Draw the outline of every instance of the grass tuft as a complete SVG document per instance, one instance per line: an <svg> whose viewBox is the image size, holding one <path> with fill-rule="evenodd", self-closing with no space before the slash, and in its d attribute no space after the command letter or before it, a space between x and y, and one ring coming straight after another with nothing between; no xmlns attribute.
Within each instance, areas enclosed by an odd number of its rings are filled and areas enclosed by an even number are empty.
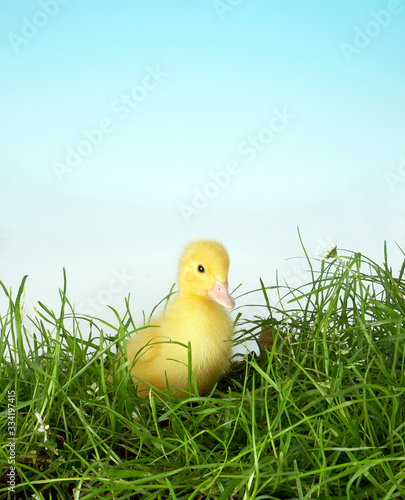
<svg viewBox="0 0 405 500"><path fill-rule="evenodd" d="M235 344L255 339L261 345L260 354L248 353L234 362L232 368L207 397L164 398L151 394L148 400L139 399L122 362L114 391L107 390L106 375L125 339L136 331L127 299L123 318L114 310L115 324L77 314L66 296L66 274L60 296L60 310L56 314L40 302L34 318L24 317L25 276L15 298L0 280L0 285L8 303L7 311L1 311L0 426L0 498L37 499L208 499L229 500L277 499L388 500L405 498L405 259L398 273L391 271L385 247L382 266L361 254L348 252L320 262L308 260L310 282L297 288L279 284L270 287L260 282L264 315L248 320L238 313ZM274 307L268 294L275 289L281 301Z"/></svg>

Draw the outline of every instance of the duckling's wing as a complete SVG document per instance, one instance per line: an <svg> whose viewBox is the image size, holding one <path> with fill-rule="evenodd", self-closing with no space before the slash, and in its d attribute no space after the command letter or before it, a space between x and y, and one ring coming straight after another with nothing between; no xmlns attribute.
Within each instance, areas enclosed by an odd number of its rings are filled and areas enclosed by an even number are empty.
<svg viewBox="0 0 405 500"><path fill-rule="evenodd" d="M136 334L127 341L127 358L130 363L134 360L138 363L151 361L158 355L161 348L161 344L159 343L160 337L153 337L150 335L146 335L142 333ZM145 334L148 330L144 330Z"/></svg>

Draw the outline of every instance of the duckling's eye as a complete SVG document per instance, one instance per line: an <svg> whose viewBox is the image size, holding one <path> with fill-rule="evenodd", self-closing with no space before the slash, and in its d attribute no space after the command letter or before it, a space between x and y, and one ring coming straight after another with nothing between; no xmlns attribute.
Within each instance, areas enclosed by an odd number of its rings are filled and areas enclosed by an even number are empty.
<svg viewBox="0 0 405 500"><path fill-rule="evenodd" d="M201 265L198 266L198 270L200 273L204 273L205 271L204 267Z"/></svg>

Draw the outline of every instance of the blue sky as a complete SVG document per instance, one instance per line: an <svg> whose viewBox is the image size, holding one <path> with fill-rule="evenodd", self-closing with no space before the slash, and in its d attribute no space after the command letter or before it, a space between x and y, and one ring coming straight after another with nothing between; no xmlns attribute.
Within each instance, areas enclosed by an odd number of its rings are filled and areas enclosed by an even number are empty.
<svg viewBox="0 0 405 500"><path fill-rule="evenodd" d="M392 250L394 266L401 260L394 242L404 247L405 141L405 2L398 0L361 2L266 0L108 2L104 0L81 2L74 0L2 0L0 7L0 53L2 64L0 121L3 139L1 154L0 280L15 290L23 275L28 273L27 292L28 311L39 300L56 307L63 266L68 270L68 296L79 308L103 314L106 302L119 308L129 291L135 318L161 300L176 278L177 259L185 243L193 237L213 237L223 242L231 256L231 285L242 283L244 292L256 287L261 276L268 285L274 284L276 269L294 281L302 276L301 261L286 260L302 254L297 233L298 225L310 255L315 256L334 238L339 246L362 252L381 261L385 239Z"/></svg>

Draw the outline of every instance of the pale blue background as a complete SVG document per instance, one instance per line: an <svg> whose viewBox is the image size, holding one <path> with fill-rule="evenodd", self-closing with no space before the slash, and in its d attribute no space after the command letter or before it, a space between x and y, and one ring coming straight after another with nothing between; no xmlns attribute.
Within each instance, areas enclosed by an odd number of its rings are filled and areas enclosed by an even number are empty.
<svg viewBox="0 0 405 500"><path fill-rule="evenodd" d="M192 237L215 237L224 243L231 256L230 288L242 282L242 292L257 287L261 276L268 285L275 284L275 269L295 284L305 279L303 261L286 259L303 255L296 230L299 225L310 256L317 256L330 241L382 261L383 243L387 239L395 270L402 258L394 243L405 246L404 214L405 166L400 163L405 154L405 6L403 1L274 1L268 0L222 1L63 1L2 0L0 5L1 97L1 155L0 279L15 292L23 275L27 273L27 312L40 300L54 309L58 303L58 289L62 284L62 266L68 270L68 295L78 309L105 317L105 303L122 310L125 296L130 292L134 317L150 312L176 279L177 261L183 245ZM84 133L98 127L101 120L108 120L113 131L105 136L75 170L58 179L53 164L64 161L69 147L77 147ZM251 161L239 151L240 144L266 127L276 111L285 109L295 118ZM212 180L209 174L224 170L230 162L238 162L239 173L220 189L203 210L186 221L179 207L192 204L195 190L204 191ZM150 67L168 74L124 120L111 106L142 82ZM343 44L352 44L357 52L345 57ZM380 26L375 19L376 13L389 8L396 13L380 15ZM26 43L15 37L29 33ZM372 33L368 41L359 31Z"/></svg>

